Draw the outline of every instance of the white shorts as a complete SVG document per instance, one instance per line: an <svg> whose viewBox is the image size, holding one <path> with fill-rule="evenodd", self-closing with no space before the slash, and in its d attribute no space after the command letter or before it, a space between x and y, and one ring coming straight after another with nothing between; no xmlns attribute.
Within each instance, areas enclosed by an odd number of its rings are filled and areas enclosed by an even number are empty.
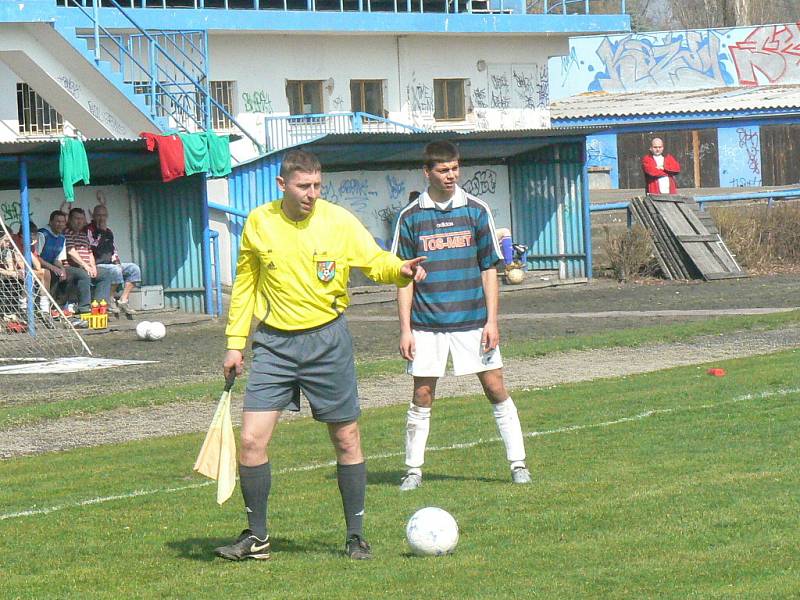
<svg viewBox="0 0 800 600"><path fill-rule="evenodd" d="M452 356L454 375L458 376L502 368L503 365L499 347L487 353L483 352L481 342L483 328L468 331L448 332L437 332L413 330L415 345L414 360L408 363L407 372L416 377L442 377L445 373L448 355Z"/></svg>

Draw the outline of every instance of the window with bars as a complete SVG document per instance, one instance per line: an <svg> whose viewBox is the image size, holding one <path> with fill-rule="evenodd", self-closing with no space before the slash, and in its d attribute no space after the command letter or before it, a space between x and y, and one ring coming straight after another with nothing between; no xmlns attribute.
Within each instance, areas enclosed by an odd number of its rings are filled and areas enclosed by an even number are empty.
<svg viewBox="0 0 800 600"><path fill-rule="evenodd" d="M63 116L52 107L26 83L17 83L17 100L19 133L25 135L49 135L63 133Z"/></svg>
<svg viewBox="0 0 800 600"><path fill-rule="evenodd" d="M315 114L319 114L323 112L323 97L322 93L323 85L323 81L319 80L307 80L293 81L289 80L286 85L286 93L291 115Z"/></svg>
<svg viewBox="0 0 800 600"><path fill-rule="evenodd" d="M234 115L235 81L209 81L209 87L211 98L221 105L228 114ZM212 103L211 111L212 129L217 130L229 130L234 127L233 123L229 117L218 107Z"/></svg>
<svg viewBox="0 0 800 600"><path fill-rule="evenodd" d="M466 115L465 92L466 79L434 79L434 118L437 120L464 120Z"/></svg>
<svg viewBox="0 0 800 600"><path fill-rule="evenodd" d="M350 84L351 98L351 110L354 112L363 112L379 116L384 116L384 107L383 94L384 80L351 80Z"/></svg>

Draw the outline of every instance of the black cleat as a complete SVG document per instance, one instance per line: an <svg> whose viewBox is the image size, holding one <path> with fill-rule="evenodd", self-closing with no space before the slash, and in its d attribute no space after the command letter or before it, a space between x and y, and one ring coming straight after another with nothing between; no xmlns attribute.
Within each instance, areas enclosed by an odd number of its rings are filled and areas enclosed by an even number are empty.
<svg viewBox="0 0 800 600"><path fill-rule="evenodd" d="M254 535L251 530L245 529L233 544L216 548L213 552L220 557L229 560L235 561L249 559L265 560L270 558L270 548L269 535L266 539L261 540Z"/></svg>
<svg viewBox="0 0 800 600"><path fill-rule="evenodd" d="M372 555L370 545L358 535L354 534L347 539L345 546L345 553L350 559L359 560L367 560L372 558Z"/></svg>

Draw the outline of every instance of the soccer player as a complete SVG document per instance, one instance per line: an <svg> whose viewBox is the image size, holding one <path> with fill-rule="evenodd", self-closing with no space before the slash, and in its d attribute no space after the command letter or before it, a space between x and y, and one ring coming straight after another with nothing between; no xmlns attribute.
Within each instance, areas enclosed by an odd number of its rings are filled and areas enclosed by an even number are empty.
<svg viewBox="0 0 800 600"><path fill-rule="evenodd" d="M266 520L272 473L267 450L282 410L299 411L300 391L308 398L314 419L326 423L337 459L337 481L342 498L347 532L344 552L352 559L370 559L372 551L363 536L366 472L357 421L360 411L357 394L352 342L343 313L349 304L347 286L350 267L359 267L375 281L405 286L424 279L426 272L419 264L425 257L404 261L383 250L356 217L344 209L320 198L321 166L315 155L301 150L291 150L284 156L277 183L284 197L252 210L245 223L226 330L228 348L223 365L226 378L232 369L242 373L243 353L254 315L259 321L252 343L252 364L244 398L239 473L249 527L231 544L215 549L217 555L230 560L267 559L271 553Z"/></svg>
<svg viewBox="0 0 800 600"><path fill-rule="evenodd" d="M497 318L499 295L495 264L502 259L490 210L486 204L459 187L459 152L452 143L442 141L429 143L424 150L424 174L428 186L421 196L400 212L391 250L405 260L424 255L428 256L426 280L398 290L398 306L400 325L400 354L409 361L408 371L413 377L413 397L407 414L406 437L406 474L399 488L405 492L422 486L422 470L437 379L445 374L448 355L452 356L455 376L476 373L491 404L497 427L504 443L513 483L526 484L532 481L525 463L525 452L521 427L516 408L504 385Z"/></svg>

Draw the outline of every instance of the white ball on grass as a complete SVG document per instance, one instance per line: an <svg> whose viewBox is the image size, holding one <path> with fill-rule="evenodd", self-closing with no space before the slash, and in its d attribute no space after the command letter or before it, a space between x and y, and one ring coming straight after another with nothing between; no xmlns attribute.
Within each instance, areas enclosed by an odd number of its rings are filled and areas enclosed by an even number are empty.
<svg viewBox="0 0 800 600"><path fill-rule="evenodd" d="M457 522L449 512L437 507L427 507L417 511L409 520L406 529L406 538L413 553L420 556L438 556L451 553L455 550L459 537L459 532Z"/></svg>
<svg viewBox="0 0 800 600"><path fill-rule="evenodd" d="M147 340L148 333L152 322L146 321L142 321L136 325L136 333L139 339L143 340Z"/></svg>
<svg viewBox="0 0 800 600"><path fill-rule="evenodd" d="M166 334L166 328L164 324L160 322L152 322L147 332L147 340L151 341L155 341L160 340L164 338Z"/></svg>

